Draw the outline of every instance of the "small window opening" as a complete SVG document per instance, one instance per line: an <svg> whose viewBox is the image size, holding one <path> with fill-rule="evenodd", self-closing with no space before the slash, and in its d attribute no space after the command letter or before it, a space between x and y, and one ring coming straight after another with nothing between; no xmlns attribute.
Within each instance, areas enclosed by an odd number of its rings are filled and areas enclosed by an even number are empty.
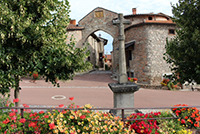
<svg viewBox="0 0 200 134"><path fill-rule="evenodd" d="M131 72L131 77L134 78L134 72Z"/></svg>
<svg viewBox="0 0 200 134"><path fill-rule="evenodd" d="M153 18L152 17L148 17L148 20L153 20Z"/></svg>
<svg viewBox="0 0 200 134"><path fill-rule="evenodd" d="M103 60L102 56L103 58L103 53L99 53L99 61L102 61Z"/></svg>
<svg viewBox="0 0 200 134"><path fill-rule="evenodd" d="M175 34L175 30L173 29L169 29L169 34L173 34L174 35Z"/></svg>
<svg viewBox="0 0 200 134"><path fill-rule="evenodd" d="M132 60L132 51L130 49L128 52L128 55L129 53L128 58L130 60Z"/></svg>

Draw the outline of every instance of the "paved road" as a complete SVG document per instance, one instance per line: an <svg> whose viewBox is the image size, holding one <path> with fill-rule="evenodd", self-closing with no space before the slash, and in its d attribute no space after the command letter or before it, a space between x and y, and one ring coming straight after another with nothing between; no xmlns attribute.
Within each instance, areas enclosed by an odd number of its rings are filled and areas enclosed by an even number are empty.
<svg viewBox="0 0 200 134"><path fill-rule="evenodd" d="M110 72L97 71L92 73L79 76L76 76L73 81L59 81L61 88L53 87L52 83L47 83L42 80L38 80L34 83L29 81L31 79L24 79L19 85L23 88L20 92L21 104L38 105L56 106L62 104L68 105L70 102L68 97L74 97L73 103L81 106L85 104L91 104L96 107L104 107L113 108L113 95L112 91L108 88L108 83L112 83L117 82L110 78ZM175 91L157 90L145 89L141 88L140 90L135 93L134 100L135 107L143 108L144 107L165 107L171 106L177 104L186 104L194 106L200 106L200 92L184 91ZM61 96L55 96L59 94ZM13 92L12 95L13 98Z"/></svg>

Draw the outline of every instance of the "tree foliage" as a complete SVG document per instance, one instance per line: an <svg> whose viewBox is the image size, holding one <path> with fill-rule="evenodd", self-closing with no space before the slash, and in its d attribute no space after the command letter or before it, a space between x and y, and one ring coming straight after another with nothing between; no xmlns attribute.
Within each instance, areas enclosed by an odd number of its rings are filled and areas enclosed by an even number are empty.
<svg viewBox="0 0 200 134"><path fill-rule="evenodd" d="M198 0L178 0L180 1L176 5L172 5L173 19L173 20L177 25L176 37L173 39L169 41L167 39L166 51L164 59L169 63L171 64L171 68L172 70L175 74L180 76L180 82L182 83L185 81L192 82L190 81L194 80L198 83L200 83L200 22L200 1Z"/></svg>
<svg viewBox="0 0 200 134"><path fill-rule="evenodd" d="M75 72L80 71L86 69L90 64L84 60L88 55L85 48L75 48L75 44L73 38L69 44L66 44L66 29L69 22L69 2L66 0L61 1L59 0L0 0L0 68L0 92L4 94L10 91L11 88L15 88L15 90L19 90L19 83L21 76L27 75L28 71L29 72L37 71L41 75L45 76L47 80L51 81L53 84L57 84L55 79L65 80L72 79Z"/></svg>

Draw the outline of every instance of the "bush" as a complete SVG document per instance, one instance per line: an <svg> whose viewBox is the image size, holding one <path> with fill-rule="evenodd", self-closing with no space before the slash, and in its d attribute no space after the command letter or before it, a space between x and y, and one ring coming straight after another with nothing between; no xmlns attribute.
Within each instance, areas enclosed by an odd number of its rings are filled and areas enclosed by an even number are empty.
<svg viewBox="0 0 200 134"><path fill-rule="evenodd" d="M128 128L124 128L124 124L119 117L113 116L109 113L101 112L89 110L93 107L87 103L82 109L83 110L53 110L52 112L48 111L47 112L41 111L37 113L38 112L32 112L29 110L25 110L23 119L19 114L14 113L17 112L13 109L10 111L4 112L4 113L0 115L0 133L21 133L23 130L28 133L57 133L55 134L62 133L92 133L98 133L105 134L110 133L115 134L122 133L134 133L134 130L129 130ZM73 104L72 102L69 106L65 107L66 108L77 108L80 107ZM64 108L64 104L62 104L58 106L61 108ZM28 105L24 104L24 107L29 107ZM72 101L73 97L68 98Z"/></svg>
<svg viewBox="0 0 200 134"><path fill-rule="evenodd" d="M158 134L158 130L159 126L158 125L157 120L154 120L151 119L147 120L137 120L129 121L127 122L127 126L130 126L131 131L132 129L136 130L134 131L140 134L142 133L147 134ZM127 118L128 120L135 119L143 119L154 118L158 117L161 113L159 112L153 113L153 112L151 113L144 114L142 113L134 113L132 114L128 117Z"/></svg>
<svg viewBox="0 0 200 134"><path fill-rule="evenodd" d="M110 66L109 68L107 64L105 64L105 70L110 70Z"/></svg>
<svg viewBox="0 0 200 134"><path fill-rule="evenodd" d="M160 119L159 121L158 119L159 129L160 130L158 130L160 134L164 134L168 133L171 134L179 132L180 132L185 128L175 119L167 119L163 120L165 119ZM161 112L160 117L173 117L172 114L172 112L170 111L164 111L166 112Z"/></svg>
<svg viewBox="0 0 200 134"><path fill-rule="evenodd" d="M200 121L199 110L195 107L185 107L189 105L183 104L182 105L180 104L176 105L173 106L177 107L172 109L172 110L174 114L178 117L179 117L178 121L180 121L178 122L187 128L194 128L196 129L200 127L199 122ZM180 107L184 107L185 108L180 108Z"/></svg>

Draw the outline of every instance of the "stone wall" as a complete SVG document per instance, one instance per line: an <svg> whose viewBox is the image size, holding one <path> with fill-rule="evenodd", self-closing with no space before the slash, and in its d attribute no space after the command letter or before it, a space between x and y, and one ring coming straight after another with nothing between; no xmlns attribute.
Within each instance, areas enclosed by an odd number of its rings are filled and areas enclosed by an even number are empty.
<svg viewBox="0 0 200 134"><path fill-rule="evenodd" d="M88 47L87 45L87 50L91 51L90 52L90 62L92 63L93 67L96 65L97 65L96 60L97 56L97 52L96 48L97 44L96 40L91 36L89 36L86 42L87 43L89 43Z"/></svg>
<svg viewBox="0 0 200 134"><path fill-rule="evenodd" d="M148 54L147 60L148 58L148 64L151 68L150 73L151 78L150 80L150 84L160 84L161 80L162 82L163 74L169 73L171 72L169 68L169 66L163 58L164 57L163 55L165 52L166 38L170 39L174 37L174 35L170 35L169 33L169 29L175 29L175 26L173 25L162 25L155 24L151 25L147 25L146 28L148 35L147 50L148 48L147 56Z"/></svg>
<svg viewBox="0 0 200 134"><path fill-rule="evenodd" d="M80 47L79 48L83 46L80 44L80 43L82 39L82 31L80 30L69 30L71 31L67 31L67 41L66 41L68 45L70 43L70 39L72 38L76 40L74 40L76 44L76 47Z"/></svg>
<svg viewBox="0 0 200 134"><path fill-rule="evenodd" d="M125 32L126 36L126 42L133 40L137 41L136 42L134 48L134 50L132 50L132 59L133 60L129 61L131 70L134 70L134 74L137 79L138 77L138 82L145 84L149 84L154 85L159 84L161 83L163 74L171 72L169 68L169 66L163 58L163 55L165 51L166 39L166 38L170 38L169 39L174 37L173 35L169 35L168 30L171 29L175 29L175 25L159 24L145 24L141 25L138 25L129 29L128 28Z"/></svg>
<svg viewBox="0 0 200 134"><path fill-rule="evenodd" d="M130 69L134 71L134 75L137 79L138 77L138 82L143 83L148 83L150 79L148 72L150 72L150 69L147 63L148 63L147 60L147 41L148 36L147 34L146 27L144 26L135 26L137 27L132 27L132 28L125 31L126 41L127 42L132 41L130 40L135 40L136 42L134 48L134 50L132 50L132 59L129 64L130 64Z"/></svg>

